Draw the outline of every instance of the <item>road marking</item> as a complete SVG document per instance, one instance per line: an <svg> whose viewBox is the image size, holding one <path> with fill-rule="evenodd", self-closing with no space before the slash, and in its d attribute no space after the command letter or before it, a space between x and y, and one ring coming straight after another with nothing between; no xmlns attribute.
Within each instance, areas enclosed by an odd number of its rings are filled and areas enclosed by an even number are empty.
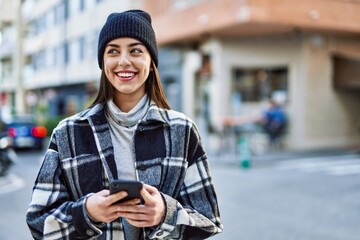
<svg viewBox="0 0 360 240"><path fill-rule="evenodd" d="M15 191L24 187L25 185L25 183L23 179L13 174L9 174L5 176L0 178L0 194L3 194Z"/></svg>
<svg viewBox="0 0 360 240"><path fill-rule="evenodd" d="M333 156L328 156L311 158L307 158L292 160L280 163L274 169L281 170L295 170L303 172L312 173L320 172L329 175L337 176L352 175L360 174L360 159L359 155L351 154L353 155Z"/></svg>

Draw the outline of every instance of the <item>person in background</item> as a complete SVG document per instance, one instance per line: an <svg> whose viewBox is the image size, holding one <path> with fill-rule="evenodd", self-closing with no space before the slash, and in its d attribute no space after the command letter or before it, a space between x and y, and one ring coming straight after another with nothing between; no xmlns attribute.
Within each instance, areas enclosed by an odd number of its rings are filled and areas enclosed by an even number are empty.
<svg viewBox="0 0 360 240"><path fill-rule="evenodd" d="M141 239L204 239L221 232L223 228L220 218L218 203L207 159L198 130L193 121L181 113L171 110L163 91L157 70L158 60L158 51L150 14L140 10L130 10L123 12L110 14L99 35L98 50L98 62L101 72L99 92L92 105L87 109L61 121L54 130L41 167L34 185L30 205L25 218L34 239L124 239L128 240ZM140 203L140 199L132 199L123 203L115 203L127 195L124 191L109 195L109 183L114 179L138 180L144 183L140 193L144 201Z"/></svg>
<svg viewBox="0 0 360 240"><path fill-rule="evenodd" d="M238 116L228 116L223 119L223 125L226 127L239 127L244 126L247 124L259 124L268 137L269 147L271 149L278 149L282 147L282 139L284 136L288 123L287 115L282 106L280 102L274 99L269 99L268 103L268 107L264 110L255 112L250 114L246 114Z"/></svg>
<svg viewBox="0 0 360 240"><path fill-rule="evenodd" d="M263 127L265 132L268 136L270 147L276 149L281 147L281 139L284 135L286 130L287 124L287 118L286 114L281 105L276 100L270 99L269 102L269 108L264 111L260 119L259 120L260 123Z"/></svg>

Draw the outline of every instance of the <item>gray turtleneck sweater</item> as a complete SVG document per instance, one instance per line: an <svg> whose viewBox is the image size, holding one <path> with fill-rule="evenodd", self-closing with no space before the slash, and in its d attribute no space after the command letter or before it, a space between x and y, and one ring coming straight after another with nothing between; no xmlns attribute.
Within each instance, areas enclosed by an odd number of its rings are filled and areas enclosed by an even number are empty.
<svg viewBox="0 0 360 240"><path fill-rule="evenodd" d="M107 109L106 116L109 122L111 135L114 151L114 156L117 167L118 175L118 179L138 180L135 165L135 158L134 141L133 139L135 130L138 124L146 114L150 106L150 102L147 95L144 95L134 108L127 112L122 112L115 104L112 100L107 102ZM124 219L123 220L125 239L139 239L142 230L131 225Z"/></svg>
<svg viewBox="0 0 360 240"><path fill-rule="evenodd" d="M107 102L107 112L106 116L108 120L110 127L111 137L114 149L114 155L117 167L119 179L125 179L132 180L137 179L135 168L134 142L133 139L135 130L138 124L145 115L148 110L149 106L149 100L147 95L145 94L133 109L128 112L122 112L115 104L112 100Z"/></svg>

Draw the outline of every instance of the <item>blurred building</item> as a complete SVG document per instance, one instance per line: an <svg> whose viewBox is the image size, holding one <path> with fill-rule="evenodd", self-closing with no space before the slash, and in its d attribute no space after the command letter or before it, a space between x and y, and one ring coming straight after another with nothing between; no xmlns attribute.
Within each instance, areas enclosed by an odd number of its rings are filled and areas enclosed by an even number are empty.
<svg viewBox="0 0 360 240"><path fill-rule="evenodd" d="M23 27L21 20L21 0L8 1L2 0L0 3L0 73L0 117L5 114L10 115L14 107L15 102L19 102L23 103L23 87L21 79L22 79L23 51L22 53L23 43L21 38ZM19 110L23 110L24 103L19 105Z"/></svg>
<svg viewBox="0 0 360 240"><path fill-rule="evenodd" d="M283 1L279 0L163 0L159 1L143 0L24 0L0 0L0 59L1 73L0 77L1 111L3 115L13 112L35 112L48 118L78 111L86 107L96 91L100 74L96 59L98 32L110 12L136 8L148 10L152 15L160 49L159 70L167 96L173 108L183 111L199 124L201 131L207 131L206 140L210 148L216 149L219 145L223 117L251 112L263 107L268 98L276 98L284 103L291 122L288 132L287 147L295 149L330 147L351 147L359 144L358 123L360 119L360 36L360 5L358 1L326 0Z"/></svg>
<svg viewBox="0 0 360 240"><path fill-rule="evenodd" d="M3 68L1 85L1 91L12 112L34 112L47 118L55 116L73 113L82 109L89 103L96 93L100 71L96 62L98 33L108 14L115 9L119 11L138 7L134 1L121 1L81 0L70 1L66 0L31 0L19 1L3 0L1 8L3 12L15 13L11 21L3 20L2 31L3 38L1 49L6 50L0 56ZM20 73L13 67L19 62ZM15 42L21 42L18 47L10 45ZM14 52L9 58L6 51ZM21 55L22 59L14 59L16 55ZM20 2L15 6L8 8L15 2Z"/></svg>
<svg viewBox="0 0 360 240"><path fill-rule="evenodd" d="M154 17L154 23L160 45L182 49L183 67L182 83L183 87L183 110L199 123L205 122L208 129L216 131L222 127L222 117L229 115L237 115L261 109L268 98L273 98L283 101L290 118L287 140L287 147L295 149L359 146L360 138L358 127L360 119L360 1L324 0L283 1L279 0L202 0L192 1L188 0L174 1L167 0L155 5L150 1L146 1L146 7ZM220 146L216 134L212 134L214 141L210 142L211 149Z"/></svg>

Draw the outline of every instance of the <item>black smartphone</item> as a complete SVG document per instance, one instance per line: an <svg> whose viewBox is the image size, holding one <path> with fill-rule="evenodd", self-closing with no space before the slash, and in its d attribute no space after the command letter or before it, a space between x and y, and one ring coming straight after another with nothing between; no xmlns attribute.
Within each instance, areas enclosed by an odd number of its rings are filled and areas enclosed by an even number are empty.
<svg viewBox="0 0 360 240"><path fill-rule="evenodd" d="M137 181L133 180L113 180L110 184L110 194L112 194L116 193L120 191L125 191L129 194L124 198L115 203L121 203L128 200L132 199L137 198L141 200L141 202L143 202L142 195L141 197L140 190L141 190L143 186L142 182Z"/></svg>

